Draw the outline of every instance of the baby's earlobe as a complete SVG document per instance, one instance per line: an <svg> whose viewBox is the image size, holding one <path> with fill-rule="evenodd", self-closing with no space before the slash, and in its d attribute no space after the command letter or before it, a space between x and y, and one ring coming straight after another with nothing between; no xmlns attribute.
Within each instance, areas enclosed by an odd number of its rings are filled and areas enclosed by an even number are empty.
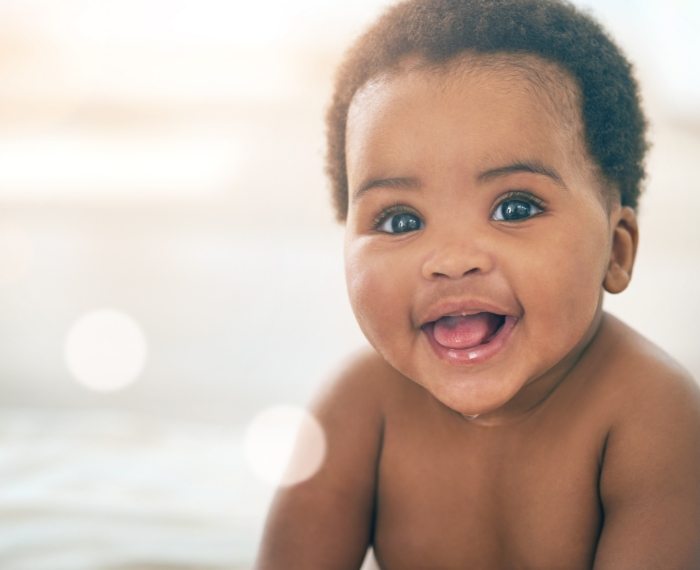
<svg viewBox="0 0 700 570"><path fill-rule="evenodd" d="M603 285L605 290L610 293L615 294L619 293L626 289L631 279L631 273L623 269L618 263L612 261L605 277Z"/></svg>
<svg viewBox="0 0 700 570"><path fill-rule="evenodd" d="M614 294L619 293L626 289L631 279L638 242L638 229L636 213L631 207L623 207L618 214L618 219L613 232L610 262L604 280L603 285L606 291Z"/></svg>

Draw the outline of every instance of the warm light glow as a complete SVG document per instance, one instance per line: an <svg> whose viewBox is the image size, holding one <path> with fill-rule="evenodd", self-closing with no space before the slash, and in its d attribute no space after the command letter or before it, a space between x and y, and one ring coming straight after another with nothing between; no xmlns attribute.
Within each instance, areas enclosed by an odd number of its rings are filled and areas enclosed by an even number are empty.
<svg viewBox="0 0 700 570"><path fill-rule="evenodd" d="M276 406L267 409L257 415L247 429L245 440L246 458L253 472L263 480L274 485L289 486L299 483L311 477L318 471L325 457L326 447L325 435L318 421L303 409L292 406Z"/></svg>
<svg viewBox="0 0 700 570"><path fill-rule="evenodd" d="M120 389L135 381L143 370L147 351L145 336L137 322L128 315L112 309L101 309L84 315L73 324L67 336L65 346L65 356L68 368L78 382L91 389L99 391L111 391Z"/></svg>
<svg viewBox="0 0 700 570"><path fill-rule="evenodd" d="M196 197L225 193L230 187L241 158L240 150L230 135L212 133L207 136L188 135L174 140L163 135L151 136L142 133L132 137L43 136L0 138L0 154L3 158L3 167L0 171L0 186L3 198L12 197L21 200L34 198L67 199L81 198L88 201L138 199Z"/></svg>

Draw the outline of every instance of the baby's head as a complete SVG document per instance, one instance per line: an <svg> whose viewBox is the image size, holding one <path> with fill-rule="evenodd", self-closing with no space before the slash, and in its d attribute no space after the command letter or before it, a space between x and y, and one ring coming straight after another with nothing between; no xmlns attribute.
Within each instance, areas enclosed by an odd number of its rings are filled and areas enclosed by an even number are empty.
<svg viewBox="0 0 700 570"><path fill-rule="evenodd" d="M603 290L621 292L629 283L637 239L635 212L643 171L645 123L628 63L596 24L566 4L542 0L411 0L392 9L360 39L341 69L329 121L329 169L335 187L338 218L346 221L345 259L349 298L364 334L386 361L450 408L467 416L526 409L572 369L600 324Z"/></svg>
<svg viewBox="0 0 700 570"><path fill-rule="evenodd" d="M579 115L583 147L598 169L609 193L623 205L636 208L644 176L644 159L648 144L645 137L646 123L640 104L638 89L628 61L596 22L567 3L554 0L408 0L389 9L352 47L338 71L333 99L327 115L327 172L331 181L337 218L342 221L347 217L348 189L345 140L348 111L355 94L375 78L400 71L410 58L427 67L440 67L468 51L475 55L498 54L502 57L490 60L497 65L508 59L506 55L525 54L553 63L569 81L557 86L538 74L537 66L529 70L529 78L563 102L573 102ZM514 65L519 66L522 61L515 58ZM488 57L482 63L488 65Z"/></svg>

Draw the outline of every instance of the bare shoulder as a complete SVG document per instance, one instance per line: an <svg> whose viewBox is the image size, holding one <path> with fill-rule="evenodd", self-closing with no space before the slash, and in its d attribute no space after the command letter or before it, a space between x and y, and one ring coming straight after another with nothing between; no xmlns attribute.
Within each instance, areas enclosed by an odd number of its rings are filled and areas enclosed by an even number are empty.
<svg viewBox="0 0 700 570"><path fill-rule="evenodd" d="M627 325L610 315L605 315L597 345L600 389L604 391L615 411L618 423L625 419L663 417L669 414L673 416L684 413L700 417L700 388L691 374L660 348Z"/></svg>
<svg viewBox="0 0 700 570"><path fill-rule="evenodd" d="M596 569L656 568L681 569L700 567L700 415L700 391L695 381L686 371L655 345L616 319L606 316L595 350L600 360L599 387L605 397L605 414L610 420L600 473L600 495L605 515L605 522L596 558Z"/></svg>
<svg viewBox="0 0 700 570"><path fill-rule="evenodd" d="M306 481L279 490L270 509L256 565L258 570L267 570L359 568L371 541L375 507L376 477L382 446L385 403L400 385L400 377L376 354L366 351L349 359L322 389L310 409L323 429L326 444L325 458L319 470ZM305 442L301 436L295 454L295 459L305 457Z"/></svg>
<svg viewBox="0 0 700 570"><path fill-rule="evenodd" d="M407 382L400 374L372 349L365 349L350 356L340 365L338 369L322 387L313 407L321 414L337 406L346 407L351 406L357 406L375 414L382 414L387 401L396 396L398 392L405 390Z"/></svg>

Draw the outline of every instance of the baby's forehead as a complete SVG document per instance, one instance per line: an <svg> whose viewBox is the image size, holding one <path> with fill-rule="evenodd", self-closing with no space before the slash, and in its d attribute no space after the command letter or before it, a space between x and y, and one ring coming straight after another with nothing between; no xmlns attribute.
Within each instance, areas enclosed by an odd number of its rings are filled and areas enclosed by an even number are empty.
<svg viewBox="0 0 700 570"><path fill-rule="evenodd" d="M393 66L367 81L356 93L351 102L351 109L356 101L364 99L366 95L374 93L386 82L399 79L418 78L418 82L439 89L461 89L465 81L477 83L487 81L493 88L503 92L525 91L540 103L545 114L552 117L563 127L573 130L575 135L582 135L583 127L580 90L574 78L558 64L535 55L505 52L487 53L478 53L466 51L445 61L433 61L419 55L413 55L402 58Z"/></svg>
<svg viewBox="0 0 700 570"><path fill-rule="evenodd" d="M577 84L571 75L555 63L531 54L464 52L446 61L433 61L421 56L413 55L402 58L397 64L376 75L360 88L352 99L348 113L348 131L365 120L367 110L381 105L385 109L392 109L392 103L398 100L408 101L417 96L438 98L444 92L457 93L457 99L463 94L466 98L471 87L476 86L492 92L502 101L508 102L510 94L514 100L521 100L524 94L533 105L532 110L540 121L548 121L557 134L570 143L587 158L584 127L581 108L581 97Z"/></svg>
<svg viewBox="0 0 700 570"><path fill-rule="evenodd" d="M492 124L493 128L485 127L495 135L484 138L478 156L500 154L502 149L496 146L498 141L509 140L509 149L514 136L532 151L542 146L538 136L556 144L543 143L546 148L556 151L571 168L581 172L585 171L597 178L597 168L587 152L578 87L574 79L556 64L536 56L510 53L482 54L465 53L444 62L435 62L416 56L405 58L396 66L376 76L357 92L350 106L347 123L346 151L354 164L359 157L373 158L364 147L368 140L357 133L370 133L375 144L372 148L394 153L389 149L401 139L401 129L413 132L416 122L426 124L429 132L434 130L444 117L459 121L459 113L465 110L465 126ZM458 109L457 114L441 114L446 106ZM483 114L485 122L474 118ZM547 125L543 130L537 124ZM462 139L458 133L453 139Z"/></svg>

